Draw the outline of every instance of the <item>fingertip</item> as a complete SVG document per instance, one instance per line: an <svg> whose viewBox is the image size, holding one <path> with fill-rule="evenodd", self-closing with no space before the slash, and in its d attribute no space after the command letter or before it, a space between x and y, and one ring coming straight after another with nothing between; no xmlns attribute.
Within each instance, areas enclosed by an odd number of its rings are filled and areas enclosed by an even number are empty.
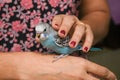
<svg viewBox="0 0 120 80"><path fill-rule="evenodd" d="M112 72L108 75L108 79L117 80L117 76Z"/></svg>
<svg viewBox="0 0 120 80"><path fill-rule="evenodd" d="M89 51L89 47L85 46L83 46L82 51L86 53Z"/></svg>
<svg viewBox="0 0 120 80"><path fill-rule="evenodd" d="M69 45L71 48L75 48L77 44L76 41L71 41L70 40Z"/></svg>
<svg viewBox="0 0 120 80"><path fill-rule="evenodd" d="M81 50L85 53L88 53L90 51L90 47L86 46L82 46Z"/></svg>
<svg viewBox="0 0 120 80"><path fill-rule="evenodd" d="M92 45L93 41L93 39L91 38L88 37L90 36L87 36L84 42L83 46L82 51L86 53L89 52L90 49Z"/></svg>
<svg viewBox="0 0 120 80"><path fill-rule="evenodd" d="M54 16L54 17L52 21L52 27L57 30L59 29L62 22L62 16L58 15Z"/></svg>
<svg viewBox="0 0 120 80"><path fill-rule="evenodd" d="M59 29L58 34L61 38L65 38L66 34L66 31L64 30L60 30Z"/></svg>
<svg viewBox="0 0 120 80"><path fill-rule="evenodd" d="M57 23L53 23L52 26L54 29L58 30L59 29L59 25Z"/></svg>

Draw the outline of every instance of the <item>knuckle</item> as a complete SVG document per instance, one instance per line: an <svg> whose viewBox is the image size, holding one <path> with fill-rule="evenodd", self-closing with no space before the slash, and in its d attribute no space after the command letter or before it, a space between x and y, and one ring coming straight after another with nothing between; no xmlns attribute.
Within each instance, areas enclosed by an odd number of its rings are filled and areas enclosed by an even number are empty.
<svg viewBox="0 0 120 80"><path fill-rule="evenodd" d="M53 20L57 18L59 16L57 15L56 14L53 18Z"/></svg>
<svg viewBox="0 0 120 80"><path fill-rule="evenodd" d="M52 18L54 19L52 20L62 18L64 16L61 14L60 15L56 15Z"/></svg>
<svg viewBox="0 0 120 80"><path fill-rule="evenodd" d="M68 22L64 22L61 26L68 29L72 27L73 26L73 22L71 21L70 20L68 24Z"/></svg>
<svg viewBox="0 0 120 80"><path fill-rule="evenodd" d="M76 23L77 18L76 20L76 16L72 15L67 15L63 18L65 18L70 21L74 23L75 21Z"/></svg>
<svg viewBox="0 0 120 80"><path fill-rule="evenodd" d="M76 24L75 26L76 28L75 29L80 31L83 32L85 31L85 26L80 24Z"/></svg>
<svg viewBox="0 0 120 80"><path fill-rule="evenodd" d="M88 44L92 44L93 40L93 39L90 35L89 38L86 39L86 40Z"/></svg>
<svg viewBox="0 0 120 80"><path fill-rule="evenodd" d="M86 24L85 23L86 27L90 28L90 25Z"/></svg>
<svg viewBox="0 0 120 80"><path fill-rule="evenodd" d="M75 25L81 29L83 29L85 32L86 28L86 27L84 23L80 22Z"/></svg>
<svg viewBox="0 0 120 80"><path fill-rule="evenodd" d="M94 38L94 37L92 33L90 37L93 42Z"/></svg>

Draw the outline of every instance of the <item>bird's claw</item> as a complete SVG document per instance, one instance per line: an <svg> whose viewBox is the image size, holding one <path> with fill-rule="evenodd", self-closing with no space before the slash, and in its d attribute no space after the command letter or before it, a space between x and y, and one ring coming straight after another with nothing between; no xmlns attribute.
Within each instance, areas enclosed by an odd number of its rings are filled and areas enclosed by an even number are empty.
<svg viewBox="0 0 120 80"><path fill-rule="evenodd" d="M70 54L62 54L58 56L53 57L56 58L51 62L54 62L60 59L69 55Z"/></svg>

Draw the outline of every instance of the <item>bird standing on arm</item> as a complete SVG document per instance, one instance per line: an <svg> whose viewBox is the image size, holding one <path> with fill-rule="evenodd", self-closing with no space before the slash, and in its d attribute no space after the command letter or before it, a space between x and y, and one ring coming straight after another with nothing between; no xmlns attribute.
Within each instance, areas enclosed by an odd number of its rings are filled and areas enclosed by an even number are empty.
<svg viewBox="0 0 120 80"><path fill-rule="evenodd" d="M59 56L57 56L55 61L61 58L73 53L75 51L81 50L82 46L80 44L78 45L74 48L69 47L68 42L69 44L70 38L69 36L68 36L64 38L60 38L58 35L57 31L56 31L51 27L52 26L46 23L40 22L42 23L40 23L35 27L36 35L36 40L40 42L43 46L54 51L59 54L62 54ZM89 50L92 51L98 51L102 49L98 48L93 48L93 47Z"/></svg>

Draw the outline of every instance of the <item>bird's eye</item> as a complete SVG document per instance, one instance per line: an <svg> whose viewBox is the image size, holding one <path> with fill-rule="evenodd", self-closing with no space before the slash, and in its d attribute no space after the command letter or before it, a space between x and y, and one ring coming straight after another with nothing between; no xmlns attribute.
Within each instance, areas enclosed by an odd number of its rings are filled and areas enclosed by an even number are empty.
<svg viewBox="0 0 120 80"><path fill-rule="evenodd" d="M45 33L46 29L46 27L44 30Z"/></svg>

